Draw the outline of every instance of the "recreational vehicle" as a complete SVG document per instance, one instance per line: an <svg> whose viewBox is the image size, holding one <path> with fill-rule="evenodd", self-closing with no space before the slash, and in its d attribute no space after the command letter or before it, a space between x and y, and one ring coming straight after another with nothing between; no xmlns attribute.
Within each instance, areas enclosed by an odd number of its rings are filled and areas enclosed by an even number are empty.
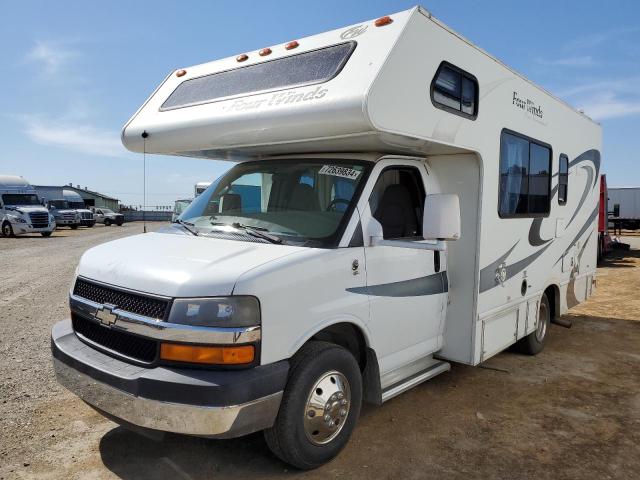
<svg viewBox="0 0 640 480"><path fill-rule="evenodd" d="M450 368L450 361L476 366L512 345L527 355L542 351L554 320L593 293L595 285L601 134L599 125L463 38L419 7L390 16L171 72L122 129L122 141L130 151L226 160L238 162L203 193L166 230L121 239L95 247L83 254L70 290L71 319L57 323L52 332L53 357L59 381L107 417L136 428L220 438L235 437L262 430L273 453L298 468L314 468L335 457L346 444L358 420L362 401L379 405Z"/></svg>
<svg viewBox="0 0 640 480"><path fill-rule="evenodd" d="M4 175L0 175L0 225L2 236L9 237L16 235L30 233L39 233L45 237L49 237L56 228L56 223L54 218L42 204L35 190L23 177Z"/></svg>
<svg viewBox="0 0 640 480"><path fill-rule="evenodd" d="M173 210L172 215L172 222L175 222L192 201L192 199L179 199L175 201Z"/></svg>

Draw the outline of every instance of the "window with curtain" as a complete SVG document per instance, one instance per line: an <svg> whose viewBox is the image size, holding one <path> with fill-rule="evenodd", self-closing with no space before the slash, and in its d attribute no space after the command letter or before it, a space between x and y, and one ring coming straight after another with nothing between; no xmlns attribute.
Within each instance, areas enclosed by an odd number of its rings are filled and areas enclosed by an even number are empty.
<svg viewBox="0 0 640 480"><path fill-rule="evenodd" d="M550 210L550 189L551 149L547 146L512 132L503 131L501 138L500 159L499 204L499 216L504 217L546 215Z"/></svg>

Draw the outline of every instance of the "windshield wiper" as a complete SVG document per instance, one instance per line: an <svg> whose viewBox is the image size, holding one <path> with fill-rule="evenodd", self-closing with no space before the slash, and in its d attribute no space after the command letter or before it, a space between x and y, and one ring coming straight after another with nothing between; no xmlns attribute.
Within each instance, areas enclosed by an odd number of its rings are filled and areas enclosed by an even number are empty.
<svg viewBox="0 0 640 480"><path fill-rule="evenodd" d="M268 233L266 229L259 229L255 228L236 222L231 225L232 227L243 230L248 234L252 236L266 240L274 244L282 244L283 240L279 237L275 235Z"/></svg>
<svg viewBox="0 0 640 480"><path fill-rule="evenodd" d="M190 233L195 236L199 235L197 231L190 228L188 225L193 226L194 226L194 224L186 222L180 219L177 219L173 222L180 225L186 230Z"/></svg>

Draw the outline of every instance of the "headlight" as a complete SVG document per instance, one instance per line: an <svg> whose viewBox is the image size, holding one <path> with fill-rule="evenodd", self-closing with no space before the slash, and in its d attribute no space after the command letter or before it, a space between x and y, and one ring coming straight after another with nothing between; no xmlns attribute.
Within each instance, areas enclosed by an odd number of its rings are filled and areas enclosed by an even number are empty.
<svg viewBox="0 0 640 480"><path fill-rule="evenodd" d="M55 220L54 216L51 214L49 214L49 223L54 222Z"/></svg>
<svg viewBox="0 0 640 480"><path fill-rule="evenodd" d="M260 314L260 306L257 298L250 296L232 296L230 297L220 297L175 299L172 306L168 322L173 323L195 326L218 327L246 327L259 325L261 321Z"/></svg>
<svg viewBox="0 0 640 480"><path fill-rule="evenodd" d="M7 216L11 222L18 223L27 223L25 219L22 218L14 215L7 215Z"/></svg>

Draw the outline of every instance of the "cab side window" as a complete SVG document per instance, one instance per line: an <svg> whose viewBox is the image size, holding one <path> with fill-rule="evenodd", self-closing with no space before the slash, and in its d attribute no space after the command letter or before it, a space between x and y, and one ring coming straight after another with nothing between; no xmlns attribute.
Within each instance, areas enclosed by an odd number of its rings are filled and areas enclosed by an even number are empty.
<svg viewBox="0 0 640 480"><path fill-rule="evenodd" d="M413 238L418 237L422 229L423 208L425 199L425 193L422 179L419 171L413 167L391 167L384 170L380 175L369 199L370 208L374 218L382 224L384 239Z"/></svg>

